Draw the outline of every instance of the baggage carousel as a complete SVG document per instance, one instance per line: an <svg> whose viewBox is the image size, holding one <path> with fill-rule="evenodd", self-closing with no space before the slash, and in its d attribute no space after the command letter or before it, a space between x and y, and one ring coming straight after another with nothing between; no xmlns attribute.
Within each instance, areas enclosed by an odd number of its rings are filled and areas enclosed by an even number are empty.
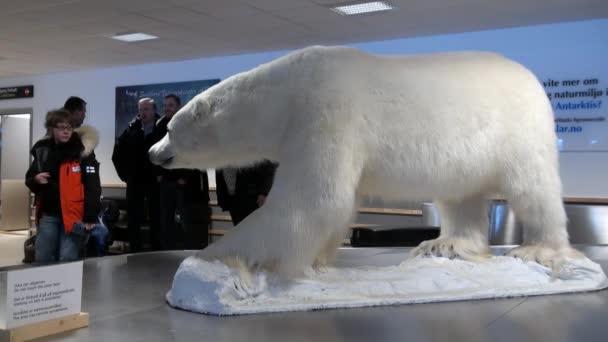
<svg viewBox="0 0 608 342"><path fill-rule="evenodd" d="M209 316L177 310L168 306L164 300L180 261L193 254L192 250L115 256L86 260L84 264L83 297L83 311L90 313L90 327L38 340L40 341L127 341L131 342L174 341L417 341L587 341L608 341L608 291L564 295L395 306L223 317ZM385 265L397 264L405 258L408 248L341 248L338 254L337 264L342 266ZM608 272L608 246L577 246L598 263ZM501 253L502 249L495 249L495 253Z"/></svg>

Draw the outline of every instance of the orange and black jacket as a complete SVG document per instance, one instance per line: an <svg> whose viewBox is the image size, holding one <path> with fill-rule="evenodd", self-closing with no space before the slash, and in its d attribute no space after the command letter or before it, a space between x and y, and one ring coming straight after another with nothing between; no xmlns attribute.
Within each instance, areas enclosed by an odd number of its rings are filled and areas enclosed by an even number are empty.
<svg viewBox="0 0 608 342"><path fill-rule="evenodd" d="M70 233L75 222L97 223L101 207L100 201L101 189L99 174L99 165L92 150L87 149L83 143L80 135L75 133L66 144L57 144L50 138L42 139L35 144L31 151L33 161L26 174L26 184L36 196L36 217L39 218L43 214L62 217L66 234ZM40 172L50 172L50 177L47 184L39 184L34 181L34 177Z"/></svg>

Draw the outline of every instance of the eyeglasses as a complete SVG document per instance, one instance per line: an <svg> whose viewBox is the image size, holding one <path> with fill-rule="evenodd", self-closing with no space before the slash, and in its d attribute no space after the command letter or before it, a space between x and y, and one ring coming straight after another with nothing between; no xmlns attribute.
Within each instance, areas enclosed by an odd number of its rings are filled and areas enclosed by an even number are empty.
<svg viewBox="0 0 608 342"><path fill-rule="evenodd" d="M71 126L61 125L57 125L59 126L55 126L54 128L60 131L72 131L73 129L73 127Z"/></svg>

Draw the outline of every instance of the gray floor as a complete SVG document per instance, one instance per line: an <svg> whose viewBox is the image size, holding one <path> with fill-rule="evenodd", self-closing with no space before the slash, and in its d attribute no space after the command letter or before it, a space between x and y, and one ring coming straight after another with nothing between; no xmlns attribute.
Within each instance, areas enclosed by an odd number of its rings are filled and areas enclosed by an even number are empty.
<svg viewBox="0 0 608 342"><path fill-rule="evenodd" d="M86 260L84 273L83 310L90 313L91 321L89 328L44 339L44 341L298 341L551 341L608 341L608 291L590 293L509 299L380 307L368 308L223 317L206 316L172 309L165 304L164 295L170 287L173 275L180 262L191 252L164 252ZM341 249L337 263L344 265L384 265L397 262L403 258L406 251L402 249ZM586 254L608 270L608 247L584 247Z"/></svg>

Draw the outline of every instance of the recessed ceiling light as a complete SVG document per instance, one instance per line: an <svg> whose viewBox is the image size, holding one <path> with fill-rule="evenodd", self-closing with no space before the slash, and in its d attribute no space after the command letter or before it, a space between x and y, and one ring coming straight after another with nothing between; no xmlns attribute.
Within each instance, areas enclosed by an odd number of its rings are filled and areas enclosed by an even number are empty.
<svg viewBox="0 0 608 342"><path fill-rule="evenodd" d="M134 42L148 40L155 39L159 38L156 36L143 33L132 33L128 34L116 35L110 38L126 42Z"/></svg>
<svg viewBox="0 0 608 342"><path fill-rule="evenodd" d="M373 1L375 2L355 3L347 5L341 5L332 7L331 9L336 12L343 15L352 15L368 13L383 11L392 10L395 8L385 1Z"/></svg>

